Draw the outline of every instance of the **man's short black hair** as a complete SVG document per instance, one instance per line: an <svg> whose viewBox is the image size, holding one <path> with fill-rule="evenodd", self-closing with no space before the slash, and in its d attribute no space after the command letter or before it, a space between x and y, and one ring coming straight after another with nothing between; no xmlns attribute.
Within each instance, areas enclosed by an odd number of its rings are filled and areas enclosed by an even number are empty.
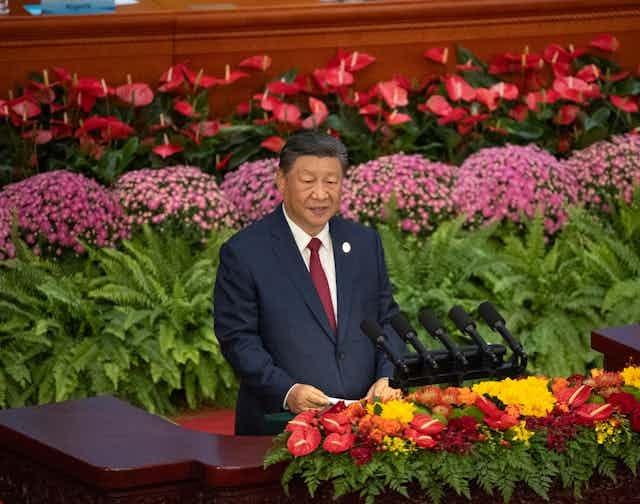
<svg viewBox="0 0 640 504"><path fill-rule="evenodd" d="M348 165L348 155L347 150L343 143L338 139L330 135L316 131L310 130L306 130L291 135L280 152L279 167L285 175L290 171L298 157L305 156L328 157L339 159L344 174Z"/></svg>

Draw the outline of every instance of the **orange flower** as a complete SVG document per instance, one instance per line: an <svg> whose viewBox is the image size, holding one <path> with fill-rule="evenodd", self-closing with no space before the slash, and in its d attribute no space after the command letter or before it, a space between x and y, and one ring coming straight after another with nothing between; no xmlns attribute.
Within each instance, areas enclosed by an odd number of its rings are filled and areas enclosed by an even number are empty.
<svg viewBox="0 0 640 504"><path fill-rule="evenodd" d="M442 391L441 402L445 404L452 404L456 405L459 404L459 393L457 387L448 387Z"/></svg>
<svg viewBox="0 0 640 504"><path fill-rule="evenodd" d="M414 392L412 399L423 405L428 406L432 406L441 403L442 390L438 387L434 385L430 385L422 388Z"/></svg>
<svg viewBox="0 0 640 504"><path fill-rule="evenodd" d="M554 395L556 395L561 391L567 388L568 388L569 384L567 380L564 378L557 377L559 378L554 378L552 385L552 391Z"/></svg>
<svg viewBox="0 0 640 504"><path fill-rule="evenodd" d="M507 405L505 409L505 413L510 416L515 418L519 418L521 414L521 409L518 405L512 404L511 405Z"/></svg>
<svg viewBox="0 0 640 504"><path fill-rule="evenodd" d="M477 398L477 394L468 387L462 387L458 389L458 404L463 404L461 405L469 406L474 404Z"/></svg>

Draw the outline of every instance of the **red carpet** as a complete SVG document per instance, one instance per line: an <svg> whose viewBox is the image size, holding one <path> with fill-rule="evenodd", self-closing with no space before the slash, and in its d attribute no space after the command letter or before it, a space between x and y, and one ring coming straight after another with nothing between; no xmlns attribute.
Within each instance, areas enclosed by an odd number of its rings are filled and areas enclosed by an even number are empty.
<svg viewBox="0 0 640 504"><path fill-rule="evenodd" d="M204 409L196 412L183 414L179 417L173 419L176 423L185 428L192 430L216 434L233 435L234 431L234 426L235 414L234 410L208 410Z"/></svg>

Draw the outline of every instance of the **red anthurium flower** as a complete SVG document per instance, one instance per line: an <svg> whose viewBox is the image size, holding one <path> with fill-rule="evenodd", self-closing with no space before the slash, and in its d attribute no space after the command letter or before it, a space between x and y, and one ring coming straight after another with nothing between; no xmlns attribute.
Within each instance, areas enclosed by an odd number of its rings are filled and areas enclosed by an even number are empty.
<svg viewBox="0 0 640 504"><path fill-rule="evenodd" d="M486 416L493 417L499 417L505 413L494 403L485 397L480 395L479 395L476 400L474 404L477 408L481 410Z"/></svg>
<svg viewBox="0 0 640 504"><path fill-rule="evenodd" d="M164 143L153 148L152 150L163 158L163 159L183 150L183 148L179 146L170 144L165 133L164 138Z"/></svg>
<svg viewBox="0 0 640 504"><path fill-rule="evenodd" d="M504 82L499 82L491 87L490 90L494 92L502 99L513 100L517 99L519 95L519 91L517 86L513 84Z"/></svg>
<svg viewBox="0 0 640 504"><path fill-rule="evenodd" d="M159 80L163 84L157 89L161 92L168 92L177 88L184 82L185 78L185 70L187 70L186 66L182 64L178 64L171 67L165 72L161 76Z"/></svg>
<svg viewBox="0 0 640 504"><path fill-rule="evenodd" d="M216 170L218 171L222 171L225 169L229 162L232 156L232 153L228 153L223 159L219 160L216 164Z"/></svg>
<svg viewBox="0 0 640 504"><path fill-rule="evenodd" d="M569 63L572 61L573 57L566 49L561 46L557 44L549 44L545 49L543 55L544 60L548 63L552 65L559 63Z"/></svg>
<svg viewBox="0 0 640 504"><path fill-rule="evenodd" d="M320 100L310 96L308 100L310 109L312 113L312 115L306 118L302 123L302 127L308 129L317 127L325 121L329 114L328 110L325 104Z"/></svg>
<svg viewBox="0 0 640 504"><path fill-rule="evenodd" d="M509 111L508 115L512 118L519 122L525 121L528 117L529 109L526 105L522 104L518 104Z"/></svg>
<svg viewBox="0 0 640 504"><path fill-rule="evenodd" d="M351 53L344 53L339 54L338 63L334 66L339 66L343 64L345 69L350 72L358 71L370 65L376 61L375 57L366 53L355 51Z"/></svg>
<svg viewBox="0 0 640 504"><path fill-rule="evenodd" d="M541 90L543 91L529 93L526 97L526 103L530 110L538 112L538 103L546 104L555 103L559 97L558 93L553 90Z"/></svg>
<svg viewBox="0 0 640 504"><path fill-rule="evenodd" d="M398 112L397 110L393 110L387 115L385 119L388 125L398 125L413 121L412 118L407 114Z"/></svg>
<svg viewBox="0 0 640 504"><path fill-rule="evenodd" d="M382 114L383 110L381 106L376 104L369 104L359 109L359 113L362 115L375 115Z"/></svg>
<svg viewBox="0 0 640 504"><path fill-rule="evenodd" d="M22 138L26 139L31 140L36 144L40 145L45 144L52 140L53 136L52 131L43 129L35 129L26 131L21 134Z"/></svg>
<svg viewBox="0 0 640 504"><path fill-rule="evenodd" d="M467 110L461 107L455 107L447 116L441 117L436 121L440 125L444 125L453 122L457 122L459 121L468 115Z"/></svg>
<svg viewBox="0 0 640 504"><path fill-rule="evenodd" d="M589 51L586 47L578 47L576 48L573 44L569 44L568 48L568 52L572 60L580 57Z"/></svg>
<svg viewBox="0 0 640 504"><path fill-rule="evenodd" d="M575 408L584 404L589 399L592 389L589 385L581 385L574 387L568 387L554 394L558 402L569 406Z"/></svg>
<svg viewBox="0 0 640 504"><path fill-rule="evenodd" d="M229 65L225 65L225 74L223 79L218 79L214 78L214 83L221 85L228 85L233 83L242 78L248 77L250 75L241 71L231 71Z"/></svg>
<svg viewBox="0 0 640 504"><path fill-rule="evenodd" d="M473 87L471 87L461 76L456 75L445 78L445 85L449 98L453 101L463 100L469 102L474 100L476 93Z"/></svg>
<svg viewBox="0 0 640 504"><path fill-rule="evenodd" d="M7 101L3 100L0 99L0 117L5 117L9 116L10 113L9 104Z"/></svg>
<svg viewBox="0 0 640 504"><path fill-rule="evenodd" d="M444 428L444 424L438 420L431 417L431 416L424 414L415 414L413 419L410 424L415 430L421 433L430 435L434 435L440 433Z"/></svg>
<svg viewBox="0 0 640 504"><path fill-rule="evenodd" d="M558 94L560 98L574 101L579 103L583 102L585 97L594 97L594 91L593 87L597 88L597 86L591 86L583 80L572 76L554 79L553 88Z"/></svg>
<svg viewBox="0 0 640 504"><path fill-rule="evenodd" d="M510 415L506 414L502 414L497 417L485 416L484 421L490 428L503 431L508 429L518 424L520 420Z"/></svg>
<svg viewBox="0 0 640 504"><path fill-rule="evenodd" d="M68 137L72 135L72 130L71 126L67 120L60 120L52 119L50 122L50 127L53 138L63 138Z"/></svg>
<svg viewBox="0 0 640 504"><path fill-rule="evenodd" d="M486 106L490 111L494 111L497 107L497 102L499 97L497 93L491 89L481 88L476 88L476 100Z"/></svg>
<svg viewBox="0 0 640 504"><path fill-rule="evenodd" d="M247 102L243 102L238 104L236 107L236 114L240 116L245 116L249 114L251 110L251 104L248 100Z"/></svg>
<svg viewBox="0 0 640 504"><path fill-rule="evenodd" d="M137 107L149 105L153 101L154 95L150 87L144 83L136 83L132 84L126 84L116 88L115 93L122 101L132 104Z"/></svg>
<svg viewBox="0 0 640 504"><path fill-rule="evenodd" d="M590 404L584 404L576 410L576 414L582 418L589 420L596 421L600 421L609 418L614 411L614 406L610 404Z"/></svg>
<svg viewBox="0 0 640 504"><path fill-rule="evenodd" d="M51 88L49 84L45 84L35 81L30 81L25 90L23 94L33 97L35 101L40 103L51 104L55 99L55 91Z"/></svg>
<svg viewBox="0 0 640 504"><path fill-rule="evenodd" d="M616 37L610 34L604 34L596 37L590 41L589 46L595 48L599 49L606 52L616 52L619 47L619 42Z"/></svg>
<svg viewBox="0 0 640 504"><path fill-rule="evenodd" d="M627 71L623 71L625 72L621 72L613 74L605 74L605 80L609 81L610 82L616 82L625 79L631 74Z"/></svg>
<svg viewBox="0 0 640 504"><path fill-rule="evenodd" d="M351 431L351 425L349 416L344 413L326 413L321 416L320 420L322 424L327 432L343 434Z"/></svg>
<svg viewBox="0 0 640 504"><path fill-rule="evenodd" d="M79 78L73 87L78 91L81 92L85 95L90 95L96 97L105 97L108 93L108 88L104 82L100 80L93 78Z"/></svg>
<svg viewBox="0 0 640 504"><path fill-rule="evenodd" d="M570 63L559 62L559 63L552 64L552 69L554 78L558 78L569 77L572 73L572 68Z"/></svg>
<svg viewBox="0 0 640 504"><path fill-rule="evenodd" d="M270 136L265 139L261 142L260 146L275 153L279 153L284 146L286 142L281 137L277 136Z"/></svg>
<svg viewBox="0 0 640 504"><path fill-rule="evenodd" d="M490 63L489 69L489 73L493 74L497 74L519 72L526 70L538 71L542 69L544 65L544 60L542 56L537 54L530 54L525 52L521 54L516 54L506 53L494 56Z"/></svg>
<svg viewBox="0 0 640 504"><path fill-rule="evenodd" d="M337 433L333 432L326 437L323 443L323 447L325 451L332 453L341 453L346 451L350 449L354 445L355 439L354 434L350 432L342 434Z"/></svg>
<svg viewBox="0 0 640 504"><path fill-rule="evenodd" d="M610 100L617 108L626 112L638 112L639 108L638 105L638 101L636 97L611 95L609 98Z"/></svg>
<svg viewBox="0 0 640 504"><path fill-rule="evenodd" d="M101 133L103 140L107 141L127 138L135 133L132 127L114 117L107 117L105 126L101 129Z"/></svg>
<svg viewBox="0 0 640 504"><path fill-rule="evenodd" d="M602 74L599 68L593 64L583 66L577 73L576 77L585 81L586 82L590 83L600 78Z"/></svg>
<svg viewBox="0 0 640 504"><path fill-rule="evenodd" d="M57 80L61 82L66 82L71 81L72 77L70 72L64 68L60 67L53 67L52 71L55 75Z"/></svg>
<svg viewBox="0 0 640 504"><path fill-rule="evenodd" d="M573 105L563 105L559 110L557 114L554 119L554 123L561 125L568 125L572 124L575 120L577 116L580 111L580 107Z"/></svg>
<svg viewBox="0 0 640 504"><path fill-rule="evenodd" d="M449 51L448 47L435 47L426 51L423 56L428 59L441 64L446 64L448 59Z"/></svg>
<svg viewBox="0 0 640 504"><path fill-rule="evenodd" d="M439 116L444 117L448 116L453 110L452 106L448 102L444 96L438 95L432 95L425 103L426 110L435 114Z"/></svg>
<svg viewBox="0 0 640 504"><path fill-rule="evenodd" d="M321 437L320 431L314 427L295 430L297 431L292 432L287 442L287 447L290 453L296 457L310 454L320 445Z"/></svg>
<svg viewBox="0 0 640 504"><path fill-rule="evenodd" d="M275 81L267 84L267 89L270 93L286 95L293 95L298 94L302 90L299 83L295 82L290 83L282 81Z"/></svg>
<svg viewBox="0 0 640 504"><path fill-rule="evenodd" d="M204 137L212 137L216 135L219 131L221 126L219 122L215 120L213 121L202 121L197 123L193 123L189 125L189 129L195 133L199 136Z"/></svg>
<svg viewBox="0 0 640 504"><path fill-rule="evenodd" d="M204 70L202 68L197 72L192 71L187 67L183 65L182 67L182 71L188 82L195 88L201 87L202 88L208 88L219 83L219 79L215 78L215 77L204 74Z"/></svg>
<svg viewBox="0 0 640 504"><path fill-rule="evenodd" d="M362 446L360 447L356 447L352 449L350 454L356 465L359 466L364 465L368 463L372 460L373 448L369 446Z"/></svg>
<svg viewBox="0 0 640 504"><path fill-rule="evenodd" d="M194 111L192 106L189 102L182 100L177 100L174 105L174 110L185 116L190 117L194 117Z"/></svg>
<svg viewBox="0 0 640 504"><path fill-rule="evenodd" d="M263 110L268 111L272 111L279 106L283 104L282 100L276 97L271 95L267 92L266 93L254 95L254 99L260 102L260 106Z"/></svg>
<svg viewBox="0 0 640 504"><path fill-rule="evenodd" d="M620 392L618 393L614 393L609 396L607 400L608 403L613 405L617 410L626 415L630 414L636 409L640 409L640 401L633 395L629 393L625 392Z"/></svg>
<svg viewBox="0 0 640 504"><path fill-rule="evenodd" d="M271 66L272 62L272 58L266 54L264 55L258 55L247 58L241 61L238 66L244 68L262 71L266 71Z"/></svg>
<svg viewBox="0 0 640 504"><path fill-rule="evenodd" d="M467 72L476 71L481 71L482 69L481 67L473 64L472 60L468 59L466 63L460 65L456 65L456 69L460 71L469 71Z"/></svg>
<svg viewBox="0 0 640 504"><path fill-rule="evenodd" d="M41 111L40 107L32 98L27 95L23 95L9 102L11 111L19 117L23 121L40 115Z"/></svg>
<svg viewBox="0 0 640 504"><path fill-rule="evenodd" d="M317 423L317 412L314 410L307 410L300 413L295 417L287 423L285 430L288 432L293 432L301 429L314 427Z"/></svg>
<svg viewBox="0 0 640 504"><path fill-rule="evenodd" d="M278 121L293 124L298 124L301 113L300 110L296 105L286 103L282 103L277 105L274 109L274 116Z"/></svg>
<svg viewBox="0 0 640 504"><path fill-rule="evenodd" d="M367 127L371 132L375 132L378 130L378 126L379 126L376 120L375 120L370 116L364 116L363 119Z"/></svg>
<svg viewBox="0 0 640 504"><path fill-rule="evenodd" d="M329 87L338 88L351 85L354 81L354 75L340 67L337 68L326 68L314 70L312 75L321 89L326 89Z"/></svg>
<svg viewBox="0 0 640 504"><path fill-rule="evenodd" d="M411 428L407 428L404 432L404 436L409 440L413 441L418 447L427 449L432 448L436 445L436 441L429 435L425 433L423 433Z"/></svg>

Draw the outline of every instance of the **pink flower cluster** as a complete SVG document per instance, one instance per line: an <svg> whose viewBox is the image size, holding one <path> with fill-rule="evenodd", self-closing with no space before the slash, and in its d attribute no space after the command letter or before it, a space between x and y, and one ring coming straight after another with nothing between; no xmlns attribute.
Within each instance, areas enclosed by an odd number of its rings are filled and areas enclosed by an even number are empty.
<svg viewBox="0 0 640 504"><path fill-rule="evenodd" d="M566 162L567 169L571 172L578 182L579 186L579 201L589 207L599 208L604 211L609 210L605 201L609 198L622 198L625 202L630 203L633 197L634 186L640 185L640 136L636 134L614 136L610 141L598 142L583 150L574 152Z"/></svg>
<svg viewBox="0 0 640 504"><path fill-rule="evenodd" d="M401 229L415 234L432 230L438 223L451 217L454 213L451 194L455 181L457 168L447 164L431 162L418 155L395 154L367 162L353 168L344 189L341 207L341 212L344 217L369 223L386 219L386 206L393 198L401 221Z"/></svg>
<svg viewBox="0 0 640 504"><path fill-rule="evenodd" d="M15 253L15 247L11 240L11 223L12 215L10 211L4 207L0 207L0 261L13 257Z"/></svg>
<svg viewBox="0 0 640 504"><path fill-rule="evenodd" d="M474 225L507 219L519 223L523 217L533 218L538 210L544 214L544 225L547 232L552 235L563 225L567 217L565 204L575 202L577 194L577 183L565 166L549 153L533 145L525 146L508 146L484 149L468 157L460 168L457 184L453 192L453 201L460 213L467 215L470 223Z"/></svg>
<svg viewBox="0 0 640 504"><path fill-rule="evenodd" d="M7 185L0 194L0 207L8 210L9 214L2 216L2 220L11 220L11 212L17 212L19 230L23 238L37 255L46 250L61 256L64 249L72 249L77 253L85 252L80 240L100 247L115 245L118 240L129 236L129 231L123 211L117 200L110 192L95 181L78 174L62 170L43 173L17 183ZM11 224L0 224L1 228Z"/></svg>
<svg viewBox="0 0 640 504"><path fill-rule="evenodd" d="M202 239L210 230L237 226L238 222L235 208L222 192L214 178L195 167L185 166L175 166L157 170L145 169L126 173L118 180L115 189L132 225L152 224L164 227L174 226L194 233Z"/></svg>
<svg viewBox="0 0 640 504"><path fill-rule="evenodd" d="M235 171L229 172L220 186L226 196L236 207L241 224L246 225L260 218L274 209L282 199L275 183L276 172L278 168L278 160L273 158L244 163Z"/></svg>

